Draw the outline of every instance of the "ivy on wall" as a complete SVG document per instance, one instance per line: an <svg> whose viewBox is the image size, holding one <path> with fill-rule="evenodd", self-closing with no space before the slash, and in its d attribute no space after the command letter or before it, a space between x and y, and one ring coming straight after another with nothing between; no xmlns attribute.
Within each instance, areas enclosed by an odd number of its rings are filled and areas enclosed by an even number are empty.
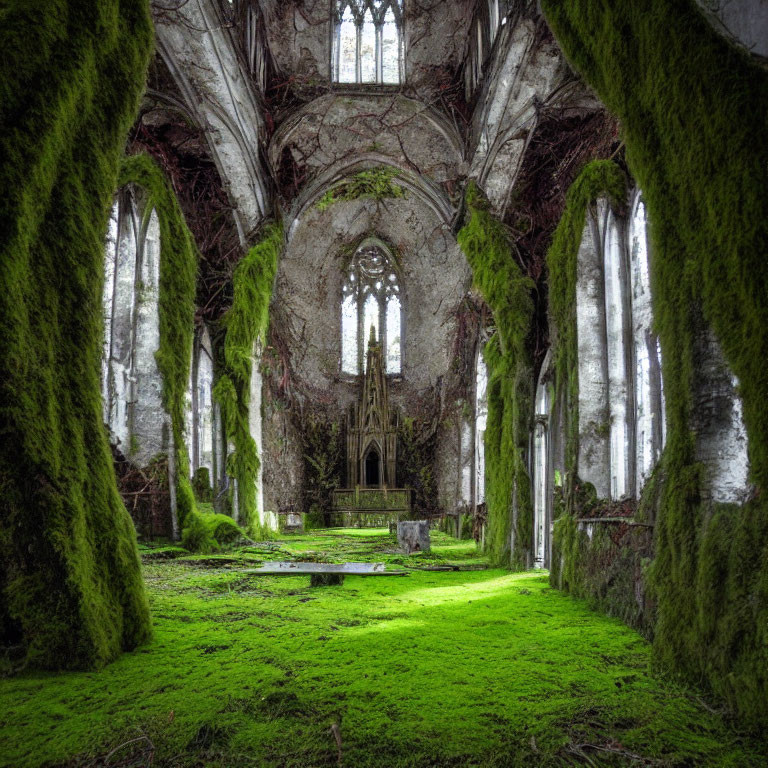
<svg viewBox="0 0 768 768"><path fill-rule="evenodd" d="M256 484L260 463L256 444L249 425L251 380L255 345L260 341L265 342L269 319L269 307L278 261L283 245L283 228L280 222L265 225L260 239L236 267L233 278L234 290L233 304L222 320L226 332L224 344L225 365L213 392L221 406L228 438L235 448L228 458L228 471L238 482L238 510L240 522L254 534L265 533L258 517Z"/></svg>
<svg viewBox="0 0 768 768"><path fill-rule="evenodd" d="M532 545L533 515L530 480L526 461L532 412L532 371L526 341L533 319L532 280L524 275L515 260L503 225L494 218L476 185L470 182L465 199L470 218L457 235L457 241L464 252L473 271L473 281L494 313L497 331L485 347L485 359L488 366L488 416L485 437L486 459L486 501L488 512L487 549L493 562L519 569L528 567Z"/></svg>
<svg viewBox="0 0 768 768"><path fill-rule="evenodd" d="M150 626L133 525L119 496L101 411L100 372L104 239L123 145L138 108L152 47L152 26L147 2L36 0L9 0L0 9L0 232L0 498L0 644L22 646L28 664L52 668L98 667L148 638Z"/></svg>
<svg viewBox="0 0 768 768"><path fill-rule="evenodd" d="M317 201L316 206L320 211L324 211L334 203L362 198L367 198L378 200L403 197L405 193L405 189L395 181L399 175L397 170L389 167L380 167L361 171L329 190Z"/></svg>
<svg viewBox="0 0 768 768"><path fill-rule="evenodd" d="M662 348L668 431L651 577L658 613L653 642L656 665L707 685L726 700L748 724L768 723L768 506L761 497L768 479L768 371L763 359L768 345L768 276L764 266L768 229L768 146L765 140L768 105L768 73L714 31L693 0L651 0L641 5L629 0L542 0L544 12L568 59L622 122L628 164L642 189L649 212L655 318ZM701 501L702 466L695 462L695 436L691 430L695 338L702 333L702 322L713 329L738 380L749 444L751 476L760 494L746 506L709 505Z"/></svg>

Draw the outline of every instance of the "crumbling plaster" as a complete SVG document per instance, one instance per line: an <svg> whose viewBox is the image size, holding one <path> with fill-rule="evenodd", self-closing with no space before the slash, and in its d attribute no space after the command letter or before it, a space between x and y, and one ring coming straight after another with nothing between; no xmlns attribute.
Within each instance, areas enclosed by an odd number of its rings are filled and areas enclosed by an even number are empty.
<svg viewBox="0 0 768 768"><path fill-rule="evenodd" d="M691 424L696 438L696 458L705 468L702 478L702 495L714 503L744 503L749 498L752 488L749 482L748 439L743 419L741 399L738 394L738 381L729 368L719 343L710 329L703 327L697 332L694 342L694 361L697 373L693 383L693 404Z"/></svg>
<svg viewBox="0 0 768 768"><path fill-rule="evenodd" d="M705 11L715 27L727 37L752 53L764 57L768 57L768 2L764 0L696 0Z"/></svg>

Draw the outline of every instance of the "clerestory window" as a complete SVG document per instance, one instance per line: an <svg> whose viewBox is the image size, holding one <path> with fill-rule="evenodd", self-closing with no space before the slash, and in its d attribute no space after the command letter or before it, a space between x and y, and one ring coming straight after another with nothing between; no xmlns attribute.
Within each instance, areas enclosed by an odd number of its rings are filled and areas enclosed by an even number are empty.
<svg viewBox="0 0 768 768"><path fill-rule="evenodd" d="M332 45L333 80L342 83L362 83L397 84L401 83L402 57L402 0L334 0L335 6Z"/></svg>
<svg viewBox="0 0 768 768"><path fill-rule="evenodd" d="M372 325L375 330L376 338L381 345L386 374L400 374L402 369L402 307L397 265L391 253L380 241L368 239L358 247L346 271L342 294L341 321L342 349L341 362L342 372L355 375L363 373L366 359L366 347Z"/></svg>

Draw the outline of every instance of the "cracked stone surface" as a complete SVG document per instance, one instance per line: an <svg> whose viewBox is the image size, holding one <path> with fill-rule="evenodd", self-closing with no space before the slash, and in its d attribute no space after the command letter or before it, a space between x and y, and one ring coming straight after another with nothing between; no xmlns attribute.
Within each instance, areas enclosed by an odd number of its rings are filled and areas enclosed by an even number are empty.
<svg viewBox="0 0 768 768"><path fill-rule="evenodd" d="M320 171L353 157L368 156L374 161L391 163L430 177L436 182L451 185L463 171L461 140L452 127L437 113L418 101L394 94L369 95L353 97L329 94L314 100L284 122L274 136L269 151L270 163L279 173L287 151L305 179L311 178Z"/></svg>

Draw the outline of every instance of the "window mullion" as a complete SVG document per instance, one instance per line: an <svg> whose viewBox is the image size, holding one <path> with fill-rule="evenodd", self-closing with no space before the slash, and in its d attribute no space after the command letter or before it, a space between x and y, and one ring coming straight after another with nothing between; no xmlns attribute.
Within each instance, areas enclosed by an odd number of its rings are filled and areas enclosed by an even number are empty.
<svg viewBox="0 0 768 768"><path fill-rule="evenodd" d="M383 24L377 24L375 28L375 49L376 71L376 82L380 84L383 83Z"/></svg>
<svg viewBox="0 0 768 768"><path fill-rule="evenodd" d="M364 362L366 339L364 325L364 298L362 288L360 281L360 274L358 270L357 299L358 327L357 340L358 364L358 374L364 373Z"/></svg>
<svg viewBox="0 0 768 768"><path fill-rule="evenodd" d="M362 66L361 57L362 35L363 24L361 20L360 22L356 22L356 54L355 58L356 76L356 83L362 83Z"/></svg>
<svg viewBox="0 0 768 768"><path fill-rule="evenodd" d="M387 341L387 335L386 312L387 306L386 299L382 297L382 293L380 292L377 297L379 306L379 341L382 351L382 357L384 369L386 373Z"/></svg>
<svg viewBox="0 0 768 768"><path fill-rule="evenodd" d="M341 78L340 67L341 43L341 20L334 20L334 30L335 28L334 38L335 44L333 52L332 69L332 79L339 82Z"/></svg>

